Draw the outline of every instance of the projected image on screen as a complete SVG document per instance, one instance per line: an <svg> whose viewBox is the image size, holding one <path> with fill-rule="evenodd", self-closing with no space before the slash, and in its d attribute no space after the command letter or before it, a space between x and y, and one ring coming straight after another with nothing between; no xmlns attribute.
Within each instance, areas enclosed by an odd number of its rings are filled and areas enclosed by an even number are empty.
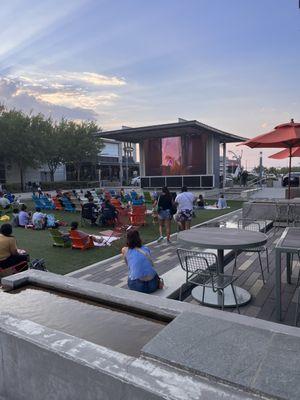
<svg viewBox="0 0 300 400"><path fill-rule="evenodd" d="M161 143L162 143L161 147L162 151L162 162L163 174L172 175L181 174L182 168L182 152L181 137L171 137L169 138L163 138Z"/></svg>

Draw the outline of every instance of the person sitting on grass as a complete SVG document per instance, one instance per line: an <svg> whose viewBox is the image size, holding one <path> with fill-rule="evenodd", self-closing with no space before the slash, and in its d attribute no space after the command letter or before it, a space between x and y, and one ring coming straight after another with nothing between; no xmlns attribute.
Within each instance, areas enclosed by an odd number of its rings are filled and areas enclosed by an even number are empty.
<svg viewBox="0 0 300 400"><path fill-rule="evenodd" d="M23 205L22 203L21 210L19 213L19 226L23 227L23 228L27 227L30 223L30 215L27 211L27 207L24 203Z"/></svg>
<svg viewBox="0 0 300 400"><path fill-rule="evenodd" d="M18 227L19 225L19 210L18 208L14 208L13 210L12 217L12 226L14 227Z"/></svg>
<svg viewBox="0 0 300 400"><path fill-rule="evenodd" d="M47 224L47 218L46 214L42 213L40 207L36 207L36 211L33 213L32 218L32 222L34 229L40 230L45 228Z"/></svg>
<svg viewBox="0 0 300 400"><path fill-rule="evenodd" d="M159 288L159 277L154 268L149 249L143 245L138 231L132 230L127 233L127 246L122 248L122 254L128 267L128 286L130 290L146 293L151 293L155 291Z"/></svg>
<svg viewBox="0 0 300 400"><path fill-rule="evenodd" d="M98 243L102 243L103 241L103 239L99 237L93 236L95 235L90 235L82 231L78 230L78 223L77 221L73 221L71 224L71 231L76 231L78 235L83 241L86 246L89 242L91 237L91 239L95 242Z"/></svg>
<svg viewBox="0 0 300 400"><path fill-rule="evenodd" d="M10 207L10 202L7 198L3 196L3 193L0 193L0 207L4 209L5 210L9 209Z"/></svg>
<svg viewBox="0 0 300 400"><path fill-rule="evenodd" d="M2 225L0 229L0 268L4 269L15 265L23 261L28 261L29 257L26 252L18 250L15 237L12 234L13 230L12 229L12 225L7 223Z"/></svg>
<svg viewBox="0 0 300 400"><path fill-rule="evenodd" d="M199 196L197 200L197 206L202 209L205 207L205 202L202 194L199 194Z"/></svg>
<svg viewBox="0 0 300 400"><path fill-rule="evenodd" d="M227 203L225 197L224 199L224 194L221 194L216 205L216 206L218 209L222 209L227 208Z"/></svg>

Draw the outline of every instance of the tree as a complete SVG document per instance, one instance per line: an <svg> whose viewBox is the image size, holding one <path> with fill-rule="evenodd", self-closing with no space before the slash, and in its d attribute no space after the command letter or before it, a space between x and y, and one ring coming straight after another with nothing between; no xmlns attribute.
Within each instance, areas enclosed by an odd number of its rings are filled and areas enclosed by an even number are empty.
<svg viewBox="0 0 300 400"><path fill-rule="evenodd" d="M98 156L103 146L102 139L100 138L98 133L101 129L93 122L83 122L77 123L70 121L62 120L59 125L59 129L62 131L64 145L63 148L63 158L64 162L72 164L76 172L77 180L80 181L80 170L84 162L97 162Z"/></svg>
<svg viewBox="0 0 300 400"><path fill-rule="evenodd" d="M40 139L37 131L31 129L31 117L24 114L23 112L15 110L8 110L10 111L3 110L0 119L0 135L3 140L4 146L1 141L1 146L5 148L4 160L14 162L18 165L20 172L21 189L23 190L24 186L24 173L27 167L37 167L39 164L39 156L37 149L40 143Z"/></svg>
<svg viewBox="0 0 300 400"><path fill-rule="evenodd" d="M64 144L63 139L63 135L61 130L59 124L54 124L51 118L45 119L43 115L39 114L39 115L33 118L33 125L39 132L41 140L41 145L39 153L41 163L46 164L48 167L50 174L50 181L53 182L55 172L59 166L63 161L63 150Z"/></svg>

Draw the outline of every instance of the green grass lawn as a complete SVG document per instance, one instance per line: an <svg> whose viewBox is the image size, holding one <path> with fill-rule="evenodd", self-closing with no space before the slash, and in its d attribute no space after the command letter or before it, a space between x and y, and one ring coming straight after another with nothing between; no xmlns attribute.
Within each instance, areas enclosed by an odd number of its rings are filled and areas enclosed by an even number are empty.
<svg viewBox="0 0 300 400"><path fill-rule="evenodd" d="M19 248L25 249L30 255L31 259L36 258L44 258L46 261L46 265L49 271L61 274L65 274L76 270L120 253L120 249L124 244L120 240L110 247L100 247L84 251L78 250L53 247L52 240L48 231L36 231L31 229L15 228L14 232ZM196 218L193 218L192 225L198 224L241 208L243 202L239 201L227 201L231 209L219 210L196 210ZM158 236L158 225L152 225L152 217L148 217L146 226L140 228L140 233L144 243L155 240ZM55 211L56 218L67 222L80 221L80 217L79 213L73 213L61 212ZM93 228L87 226L79 228L88 233L98 235L101 228ZM176 231L175 223L172 223L172 232ZM32 203L27 202L29 208L33 209ZM68 230L67 227L62 229Z"/></svg>

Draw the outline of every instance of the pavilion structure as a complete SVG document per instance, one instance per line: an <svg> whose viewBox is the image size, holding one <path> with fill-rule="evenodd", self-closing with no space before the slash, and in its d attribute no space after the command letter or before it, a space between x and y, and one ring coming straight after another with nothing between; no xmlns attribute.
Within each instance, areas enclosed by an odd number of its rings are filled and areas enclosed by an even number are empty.
<svg viewBox="0 0 300 400"><path fill-rule="evenodd" d="M101 132L101 137L113 139L127 143L139 143L141 184L142 188L155 188L166 186L176 189L184 186L197 189L208 189L220 186L220 157L223 158L223 180L225 184L226 172L226 143L245 142L245 138L222 131L194 120L190 121L179 119L177 123L171 123L132 128L124 127L119 130Z"/></svg>

